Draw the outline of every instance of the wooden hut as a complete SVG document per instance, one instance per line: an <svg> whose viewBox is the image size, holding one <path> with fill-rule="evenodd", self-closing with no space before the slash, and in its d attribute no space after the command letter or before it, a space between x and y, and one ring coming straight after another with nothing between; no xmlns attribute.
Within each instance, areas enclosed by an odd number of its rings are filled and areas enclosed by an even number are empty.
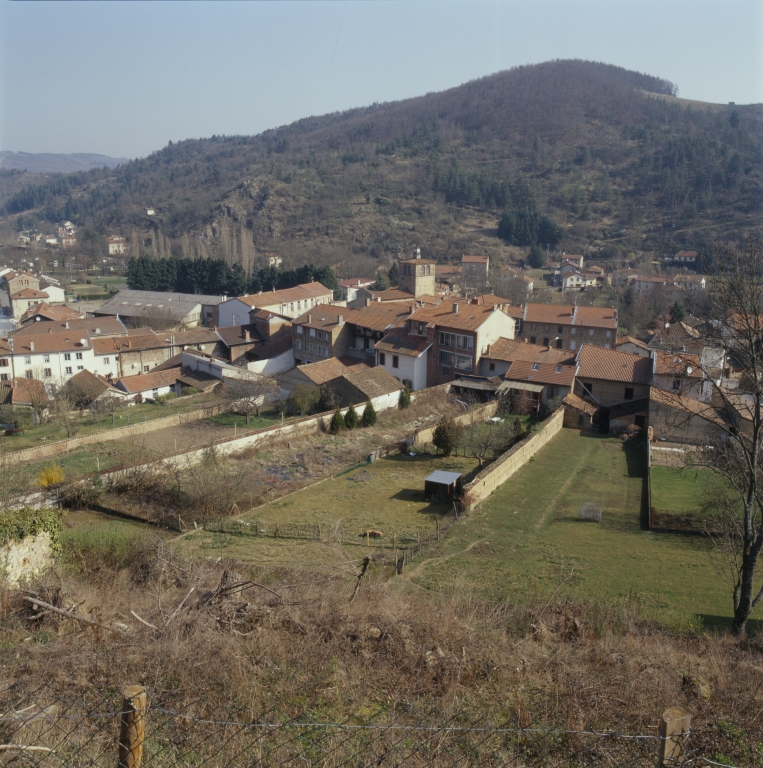
<svg viewBox="0 0 763 768"><path fill-rule="evenodd" d="M430 502L447 503L461 496L462 492L462 476L460 473L437 470L425 478L425 499Z"/></svg>

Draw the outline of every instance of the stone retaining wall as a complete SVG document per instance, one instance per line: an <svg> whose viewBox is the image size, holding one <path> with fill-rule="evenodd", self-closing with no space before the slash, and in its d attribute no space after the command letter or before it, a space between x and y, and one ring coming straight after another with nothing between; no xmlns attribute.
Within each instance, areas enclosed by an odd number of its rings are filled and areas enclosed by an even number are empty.
<svg viewBox="0 0 763 768"><path fill-rule="evenodd" d="M529 460L537 451L549 442L562 429L564 416L564 408L560 408L545 421L543 427L538 431L516 444L477 475L464 489L464 511L469 512L477 505L486 499L495 489L501 485Z"/></svg>

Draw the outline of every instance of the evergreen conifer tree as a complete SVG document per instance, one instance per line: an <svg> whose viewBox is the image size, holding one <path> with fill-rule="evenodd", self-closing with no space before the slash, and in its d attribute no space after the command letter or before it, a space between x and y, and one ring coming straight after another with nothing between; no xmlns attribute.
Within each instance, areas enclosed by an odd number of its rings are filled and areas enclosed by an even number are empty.
<svg viewBox="0 0 763 768"><path fill-rule="evenodd" d="M355 429L358 425L358 416L353 404L350 404L347 412L344 417L344 424L346 428L350 430Z"/></svg>
<svg viewBox="0 0 763 768"><path fill-rule="evenodd" d="M345 427L345 422L340 409L337 408L331 420L329 427L329 432L335 435L342 431Z"/></svg>
<svg viewBox="0 0 763 768"><path fill-rule="evenodd" d="M377 418L377 414L371 401L369 400L367 403L363 412L362 419L363 425L369 427L373 426L376 422Z"/></svg>
<svg viewBox="0 0 763 768"><path fill-rule="evenodd" d="M404 409L410 407L411 403L411 397L409 385L405 385L404 389L401 391L399 401L399 408Z"/></svg>

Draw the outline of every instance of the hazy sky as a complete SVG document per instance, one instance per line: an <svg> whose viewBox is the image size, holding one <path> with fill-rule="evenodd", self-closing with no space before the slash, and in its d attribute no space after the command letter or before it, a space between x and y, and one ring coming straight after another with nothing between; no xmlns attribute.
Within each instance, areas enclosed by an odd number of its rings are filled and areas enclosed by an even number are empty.
<svg viewBox="0 0 763 768"><path fill-rule="evenodd" d="M143 156L175 140L222 134L252 134L308 116L441 90L513 66L559 58L580 58L607 62L675 81L682 97L717 102L763 102L763 0L558 0L486 1L374 0L254 2L0 2L0 149L33 152L94 152L117 156Z"/></svg>

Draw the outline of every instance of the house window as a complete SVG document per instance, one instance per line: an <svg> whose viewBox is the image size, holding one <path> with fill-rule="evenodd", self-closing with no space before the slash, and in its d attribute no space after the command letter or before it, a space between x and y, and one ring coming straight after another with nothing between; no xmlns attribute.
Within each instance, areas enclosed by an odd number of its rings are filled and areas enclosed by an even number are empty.
<svg viewBox="0 0 763 768"><path fill-rule="evenodd" d="M593 329L589 329L589 336L593 336L594 335L594 331Z"/></svg>
<svg viewBox="0 0 763 768"><path fill-rule="evenodd" d="M646 426L646 419L645 415L636 415L634 421L635 421L635 425L641 428L645 428Z"/></svg>
<svg viewBox="0 0 763 768"><path fill-rule="evenodd" d="M584 389L584 394L591 394L592 396L593 388L593 384L591 383L582 383L582 385Z"/></svg>
<svg viewBox="0 0 763 768"><path fill-rule="evenodd" d="M50 378L52 375L52 369L48 368L45 368L44 371L44 377L46 378Z"/></svg>
<svg viewBox="0 0 763 768"><path fill-rule="evenodd" d="M455 367L461 370L465 370L469 371L472 370L473 364L472 358L459 355L455 355L456 362Z"/></svg>
<svg viewBox="0 0 763 768"><path fill-rule="evenodd" d="M543 346L549 346L549 339L548 337L544 337L543 342Z"/></svg>
<svg viewBox="0 0 763 768"><path fill-rule="evenodd" d="M316 333L314 328L309 328L308 334L309 332L309 336L314 337L316 336Z"/></svg>
<svg viewBox="0 0 763 768"><path fill-rule="evenodd" d="M439 364L446 366L452 366L453 362L453 353L441 350L439 352Z"/></svg>
<svg viewBox="0 0 763 768"><path fill-rule="evenodd" d="M536 344L536 338L537 337L533 336L531 337L530 338L530 343L532 344Z"/></svg>
<svg viewBox="0 0 763 768"><path fill-rule="evenodd" d="M606 331L606 338L610 338L611 336L611 331L607 330L609 331Z"/></svg>
<svg viewBox="0 0 763 768"><path fill-rule="evenodd" d="M678 378L674 379L673 378L672 387L672 391L676 391L680 390L681 384L681 380Z"/></svg>
<svg viewBox="0 0 763 768"><path fill-rule="evenodd" d="M158 389L153 389L152 392L152 397L155 398L158 396Z"/></svg>
<svg viewBox="0 0 763 768"><path fill-rule="evenodd" d="M26 370L25 373L25 377L28 379L33 379L33 374L31 370Z"/></svg>
<svg viewBox="0 0 763 768"><path fill-rule="evenodd" d="M25 356L24 362L26 363L24 364L30 365L31 363L31 356Z"/></svg>
<svg viewBox="0 0 763 768"><path fill-rule="evenodd" d="M0 367L7 367L9 366L9 362L7 358L0 358Z"/></svg>
<svg viewBox="0 0 763 768"><path fill-rule="evenodd" d="M105 357L103 360L104 365L109 365L110 363L110 359L109 357Z"/></svg>
<svg viewBox="0 0 763 768"><path fill-rule="evenodd" d="M384 365L386 364L386 357L385 353L381 352L379 354L379 364L383 366Z"/></svg>
<svg viewBox="0 0 763 768"><path fill-rule="evenodd" d="M634 389L632 388L625 388L624 393L624 399L627 400L633 400L634 396Z"/></svg>
<svg viewBox="0 0 763 768"><path fill-rule="evenodd" d="M439 336L440 342L439 342L441 346L454 346L454 338L455 334L440 332Z"/></svg>
<svg viewBox="0 0 763 768"><path fill-rule="evenodd" d="M392 367L394 368L398 368L399 366L399 356L393 354L392 359Z"/></svg>
<svg viewBox="0 0 763 768"><path fill-rule="evenodd" d="M557 338L559 339L556 339L556 348L558 349L562 349L563 341L561 338Z"/></svg>
<svg viewBox="0 0 763 768"><path fill-rule="evenodd" d="M76 359L78 360L82 360L83 358L83 353L79 352L77 352L76 355Z"/></svg>
<svg viewBox="0 0 763 768"><path fill-rule="evenodd" d="M67 375L71 375L72 373L72 369L71 367L67 367L65 368L65 372Z"/></svg>
<svg viewBox="0 0 763 768"><path fill-rule="evenodd" d="M309 353L313 353L314 349L314 345L312 344L308 344L308 351Z"/></svg>
<svg viewBox="0 0 763 768"><path fill-rule="evenodd" d="M549 331L549 326L547 325L544 326L544 331L547 332Z"/></svg>
<svg viewBox="0 0 763 768"><path fill-rule="evenodd" d="M495 370L495 364L496 363L492 362L490 363L489 364L489 371L494 372Z"/></svg>
<svg viewBox="0 0 763 768"><path fill-rule="evenodd" d="M570 349L571 351L575 351L576 347L576 342L573 340L571 340L570 343Z"/></svg>
<svg viewBox="0 0 763 768"><path fill-rule="evenodd" d="M469 350L473 350L474 339L471 336L455 335L456 341L456 345L458 349Z"/></svg>
<svg viewBox="0 0 763 768"><path fill-rule="evenodd" d="M560 334L563 333L563 328L562 326L558 326L557 332Z"/></svg>
<svg viewBox="0 0 763 768"><path fill-rule="evenodd" d="M531 325L531 330L534 331L536 330L536 324L534 323L532 324Z"/></svg>
<svg viewBox="0 0 763 768"><path fill-rule="evenodd" d="M78 365L77 368L78 371L84 370L84 366L80 365Z"/></svg>
<svg viewBox="0 0 763 768"><path fill-rule="evenodd" d="M297 340L296 343L296 348L297 350L301 350L302 348L302 342L301 340Z"/></svg>
<svg viewBox="0 0 763 768"><path fill-rule="evenodd" d="M64 360L67 361L71 360L71 356L70 353L65 353L64 356Z"/></svg>
<svg viewBox="0 0 763 768"><path fill-rule="evenodd" d="M150 369L148 365L144 365L146 366L143 366L143 371L146 373L148 373Z"/></svg>
<svg viewBox="0 0 763 768"><path fill-rule="evenodd" d="M43 362L48 363L50 362L50 356L48 355L44 355Z"/></svg>
<svg viewBox="0 0 763 768"><path fill-rule="evenodd" d="M576 328L572 327L570 333L571 331L571 335L575 335L576 333Z"/></svg>
<svg viewBox="0 0 763 768"><path fill-rule="evenodd" d="M302 335L303 333L303 326L299 325L297 325L296 328L296 332L298 335Z"/></svg>
<svg viewBox="0 0 763 768"><path fill-rule="evenodd" d="M8 381L8 374L2 373L4 374L0 374L0 381Z"/></svg>
<svg viewBox="0 0 763 768"><path fill-rule="evenodd" d="M555 386L549 386L547 389L547 397L550 398L556 398L559 394L559 388Z"/></svg>

